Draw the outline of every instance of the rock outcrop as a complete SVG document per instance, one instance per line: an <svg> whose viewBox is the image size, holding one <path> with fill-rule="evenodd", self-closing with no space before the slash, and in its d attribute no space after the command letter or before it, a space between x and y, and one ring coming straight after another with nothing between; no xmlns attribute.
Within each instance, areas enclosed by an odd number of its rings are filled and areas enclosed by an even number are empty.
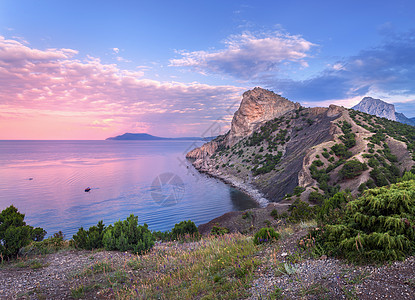
<svg viewBox="0 0 415 300"><path fill-rule="evenodd" d="M256 86L255 88L244 93L239 109L235 113L233 117L230 130L226 135L222 136L191 151L186 156L187 158L196 159L202 159L211 155L221 146L227 147L228 146L232 147L234 145L242 139L248 136L262 125L268 121L278 117L290 111L296 110L300 107L300 103L295 103L271 91Z"/></svg>
<svg viewBox="0 0 415 300"><path fill-rule="evenodd" d="M295 103L272 92L255 86L255 88L244 93L239 109L235 113L231 125L230 131L226 138L226 144L232 146L237 143L240 139L249 135L267 121L278 117L288 112L300 108L300 103Z"/></svg>
<svg viewBox="0 0 415 300"><path fill-rule="evenodd" d="M223 139L217 139L206 143L200 147L196 148L192 150L186 154L186 158L195 159L206 159L204 158L211 156L218 149L219 145L223 144Z"/></svg>
<svg viewBox="0 0 415 300"><path fill-rule="evenodd" d="M394 104L390 104L383 101L379 99L375 99L371 97L364 97L358 104L351 108L355 110L356 110L381 117L387 118L387 119L391 120L396 121L395 110Z"/></svg>
<svg viewBox="0 0 415 300"><path fill-rule="evenodd" d="M359 104L355 105L352 109L380 117L382 117L405 124L412 125L410 126L415 126L415 118L410 118L406 117L403 113L396 112L394 105L383 101L379 99L374 99L370 97L364 97Z"/></svg>

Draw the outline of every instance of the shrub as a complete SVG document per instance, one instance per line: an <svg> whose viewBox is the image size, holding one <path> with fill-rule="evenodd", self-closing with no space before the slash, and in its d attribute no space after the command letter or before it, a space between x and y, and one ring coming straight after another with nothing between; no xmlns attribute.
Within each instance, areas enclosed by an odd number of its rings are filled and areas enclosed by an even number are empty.
<svg viewBox="0 0 415 300"><path fill-rule="evenodd" d="M270 214L274 219L278 219L279 218L279 214L277 209L273 209Z"/></svg>
<svg viewBox="0 0 415 300"><path fill-rule="evenodd" d="M42 241L44 238L47 232L42 228L41 228L38 227L33 229L31 235L31 239L34 241Z"/></svg>
<svg viewBox="0 0 415 300"><path fill-rule="evenodd" d="M242 219L246 219L251 220L252 218L252 213L249 211L245 212L242 214Z"/></svg>
<svg viewBox="0 0 415 300"><path fill-rule="evenodd" d="M415 180L415 174L411 172L405 172L405 173L402 177L398 179L398 182L402 182L411 180Z"/></svg>
<svg viewBox="0 0 415 300"><path fill-rule="evenodd" d="M323 236L323 246L333 254L345 257L351 260L363 262L372 261L384 261L403 260L406 256L415 254L415 181L411 180L385 187L378 188L365 191L363 196L348 203L343 217L337 224L324 226L325 232Z"/></svg>
<svg viewBox="0 0 415 300"><path fill-rule="evenodd" d="M296 186L293 191L293 194L297 196L300 196L302 193L303 192L305 191L305 188L300 186Z"/></svg>
<svg viewBox="0 0 415 300"><path fill-rule="evenodd" d="M275 232L275 230L271 228L262 228L255 234L254 238L254 242L255 244L259 244L267 242L277 241L278 240L280 236L279 233Z"/></svg>
<svg viewBox="0 0 415 300"><path fill-rule="evenodd" d="M4 210L0 213L0 253L2 257L8 259L14 257L18 254L19 249L29 244L33 240L41 241L47 232L40 228L35 228L25 224L24 219L25 215L18 212L17 208L12 205Z"/></svg>
<svg viewBox="0 0 415 300"><path fill-rule="evenodd" d="M97 226L92 226L86 231L81 227L78 231L73 237L74 245L75 247L89 250L96 249L104 247L103 242L103 238L105 229L105 225L104 225L102 220L98 222Z"/></svg>
<svg viewBox="0 0 415 300"><path fill-rule="evenodd" d="M54 253L60 250L66 246L64 239L63 234L62 235L55 233L54 235L48 238L41 241L33 241L28 245L24 247L19 250L19 255L41 255L45 254Z"/></svg>
<svg viewBox="0 0 415 300"><path fill-rule="evenodd" d="M343 144L335 144L335 145L331 147L332 151L334 152L336 156L346 159L352 156L352 153L346 149L348 148Z"/></svg>
<svg viewBox="0 0 415 300"><path fill-rule="evenodd" d="M124 221L118 221L114 223L114 226L110 225L105 231L103 238L103 244L106 250L114 250L125 251L130 250L134 253L141 254L149 250L153 247L154 243L154 238L152 234L148 228L147 224L142 225L138 225L138 218L132 214Z"/></svg>
<svg viewBox="0 0 415 300"><path fill-rule="evenodd" d="M298 199L297 199L289 206L288 211L290 212L290 216L288 217L288 221L292 222L296 222L308 220L312 219L314 216L314 211L312 207L308 204Z"/></svg>
<svg viewBox="0 0 415 300"><path fill-rule="evenodd" d="M211 234L214 235L223 235L228 233L231 231L228 228L224 227L217 226L213 226L211 230Z"/></svg>
<svg viewBox="0 0 415 300"><path fill-rule="evenodd" d="M340 171L340 173L343 179L350 179L354 178L358 176L364 171L368 169L367 165L357 160L352 160L346 162Z"/></svg>
<svg viewBox="0 0 415 300"><path fill-rule="evenodd" d="M155 240L162 241L170 241L171 239L171 232L169 231L163 231L165 232L159 231L153 231L152 233L155 239Z"/></svg>
<svg viewBox="0 0 415 300"><path fill-rule="evenodd" d="M308 198L309 202L316 204L318 204L318 205L322 203L324 199L324 195L321 194L315 191L314 191L310 193Z"/></svg>
<svg viewBox="0 0 415 300"><path fill-rule="evenodd" d="M320 223L325 224L332 224L336 223L343 214L343 211L346 204L348 202L352 199L350 192L341 191L337 193L332 197L324 199L324 200L317 214L317 218Z"/></svg>
<svg viewBox="0 0 415 300"><path fill-rule="evenodd" d="M312 164L316 166L317 167L323 166L324 164L321 160L317 159L319 160L314 160Z"/></svg>
<svg viewBox="0 0 415 300"><path fill-rule="evenodd" d="M171 235L172 239L178 240L193 239L198 239L199 237L199 232L194 222L193 222L189 220L187 221L183 221L175 225L171 232Z"/></svg>

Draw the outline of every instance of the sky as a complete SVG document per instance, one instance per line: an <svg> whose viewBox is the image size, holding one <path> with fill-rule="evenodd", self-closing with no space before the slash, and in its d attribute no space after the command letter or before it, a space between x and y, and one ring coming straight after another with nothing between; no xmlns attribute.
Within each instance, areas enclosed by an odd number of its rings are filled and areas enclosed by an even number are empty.
<svg viewBox="0 0 415 300"><path fill-rule="evenodd" d="M415 1L408 0L290 1L215 1L184 0L180 1L112 1L0 0L0 139L103 139L128 132L145 133L166 137L211 136L228 131L233 113L237 110L244 91L260 86L308 107L335 104L351 108L367 95L396 105L396 110L411 118L415 116Z"/></svg>

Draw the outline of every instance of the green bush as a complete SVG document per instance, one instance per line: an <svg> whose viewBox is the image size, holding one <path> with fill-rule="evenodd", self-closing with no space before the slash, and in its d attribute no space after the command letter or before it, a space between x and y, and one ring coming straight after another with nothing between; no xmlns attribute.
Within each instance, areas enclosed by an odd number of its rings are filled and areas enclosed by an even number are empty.
<svg viewBox="0 0 415 300"><path fill-rule="evenodd" d="M24 247L19 250L19 256L22 255L42 255L52 253L54 253L64 248L65 246L64 236L60 234L55 233L54 235L48 238L41 241L33 241L28 245Z"/></svg>
<svg viewBox="0 0 415 300"><path fill-rule="evenodd" d="M228 228L224 227L217 226L213 226L211 230L211 234L214 235L223 235L228 233L231 231Z"/></svg>
<svg viewBox="0 0 415 300"><path fill-rule="evenodd" d="M320 205L323 201L325 196L315 191L312 191L309 195L308 199L311 203Z"/></svg>
<svg viewBox="0 0 415 300"><path fill-rule="evenodd" d="M289 217L286 219L290 222L296 223L297 222L309 220L313 218L315 214L314 213L314 209L308 204L298 199L297 199L289 206L288 211L290 213Z"/></svg>
<svg viewBox="0 0 415 300"><path fill-rule="evenodd" d="M319 160L314 160L312 164L316 166L317 167L323 166L324 164L321 160L317 159Z"/></svg>
<svg viewBox="0 0 415 300"><path fill-rule="evenodd" d="M348 161L345 163L340 171L340 173L343 179L350 179L354 178L358 176L364 171L368 169L367 165L357 160L350 160L352 161Z"/></svg>
<svg viewBox="0 0 415 300"><path fill-rule="evenodd" d="M276 241L279 239L280 235L272 228L262 228L255 234L254 238L254 242L255 244L259 244L263 243Z"/></svg>
<svg viewBox="0 0 415 300"><path fill-rule="evenodd" d="M335 224L342 216L344 212L343 211L347 203L352 200L352 195L348 192L342 191L337 193L332 197L324 199L322 204L317 213L317 220L322 224Z"/></svg>
<svg viewBox="0 0 415 300"><path fill-rule="evenodd" d="M411 180L415 180L415 174L411 172L405 172L405 173L402 177L398 179L398 182L402 182Z"/></svg>
<svg viewBox="0 0 415 300"><path fill-rule="evenodd" d="M352 153L346 149L349 149L343 144L335 144L335 145L331 147L331 149L335 154L337 156L341 158L347 159L348 158L352 156Z"/></svg>
<svg viewBox="0 0 415 300"><path fill-rule="evenodd" d="M411 180L385 187L378 188L365 191L363 196L348 203L344 212L344 216L334 225L326 225L324 228L324 233L322 237L322 246L332 254L344 257L354 261L364 262L373 261L391 261L404 259L407 255L415 255L415 181Z"/></svg>
<svg viewBox="0 0 415 300"><path fill-rule="evenodd" d="M92 226L86 231L81 227L78 231L73 237L74 245L75 247L89 250L102 248L104 247L103 242L103 238L105 229L105 225L104 225L102 220L98 222L97 226Z"/></svg>
<svg viewBox="0 0 415 300"><path fill-rule="evenodd" d="M126 251L130 250L134 253L142 254L149 250L153 247L154 243L154 237L149 229L147 224L142 225L138 225L138 218L132 214L124 221L119 221L115 222L113 227L112 225L108 226L104 233L103 240L103 244L106 250L113 250Z"/></svg>
<svg viewBox="0 0 415 300"><path fill-rule="evenodd" d="M155 240L162 241L170 241L171 239L171 232L169 231L163 231L165 232L159 231L153 231L152 233L155 239Z"/></svg>
<svg viewBox="0 0 415 300"><path fill-rule="evenodd" d="M242 215L242 219L246 219L251 220L252 218L252 212L248 211L244 212Z"/></svg>
<svg viewBox="0 0 415 300"><path fill-rule="evenodd" d="M175 225L171 232L171 235L172 239L178 240L197 239L199 238L199 232L197 227L194 222L193 222L189 220L187 221L183 221Z"/></svg>
<svg viewBox="0 0 415 300"><path fill-rule="evenodd" d="M25 224L24 219L25 215L18 212L17 208L12 205L4 210L0 213L0 251L1 257L7 259L15 257L18 253L21 248L28 245L33 240L41 241L47 232L40 228L35 228Z"/></svg>
<svg viewBox="0 0 415 300"><path fill-rule="evenodd" d="M270 214L274 219L278 219L279 218L279 214L277 209L273 209Z"/></svg>
<svg viewBox="0 0 415 300"><path fill-rule="evenodd" d="M305 191L305 188L300 186L296 186L293 191L293 194L297 196L300 196L302 193L303 192Z"/></svg>

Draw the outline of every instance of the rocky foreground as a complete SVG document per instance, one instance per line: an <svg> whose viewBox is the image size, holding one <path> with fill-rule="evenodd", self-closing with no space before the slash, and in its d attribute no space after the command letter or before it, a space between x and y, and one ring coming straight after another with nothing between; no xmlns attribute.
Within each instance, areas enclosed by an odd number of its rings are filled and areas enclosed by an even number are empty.
<svg viewBox="0 0 415 300"><path fill-rule="evenodd" d="M21 259L16 262L2 264L0 270L0 299L111 299L115 298L184 299L215 298L262 299L415 299L415 258L411 257L402 262L395 262L394 264L358 266L324 256L311 258L308 252L297 249L297 240L306 233L309 226L316 226L308 223L293 226L284 226L280 228L281 240L275 243L253 247L251 237L231 234L220 237L206 237L197 242L185 243L171 242L158 244L147 254L140 257L126 253L102 251L81 251L65 249L57 253ZM209 276L206 270L210 270L217 275ZM232 286L233 291L228 291L227 285ZM196 287L198 282L203 286Z"/></svg>

